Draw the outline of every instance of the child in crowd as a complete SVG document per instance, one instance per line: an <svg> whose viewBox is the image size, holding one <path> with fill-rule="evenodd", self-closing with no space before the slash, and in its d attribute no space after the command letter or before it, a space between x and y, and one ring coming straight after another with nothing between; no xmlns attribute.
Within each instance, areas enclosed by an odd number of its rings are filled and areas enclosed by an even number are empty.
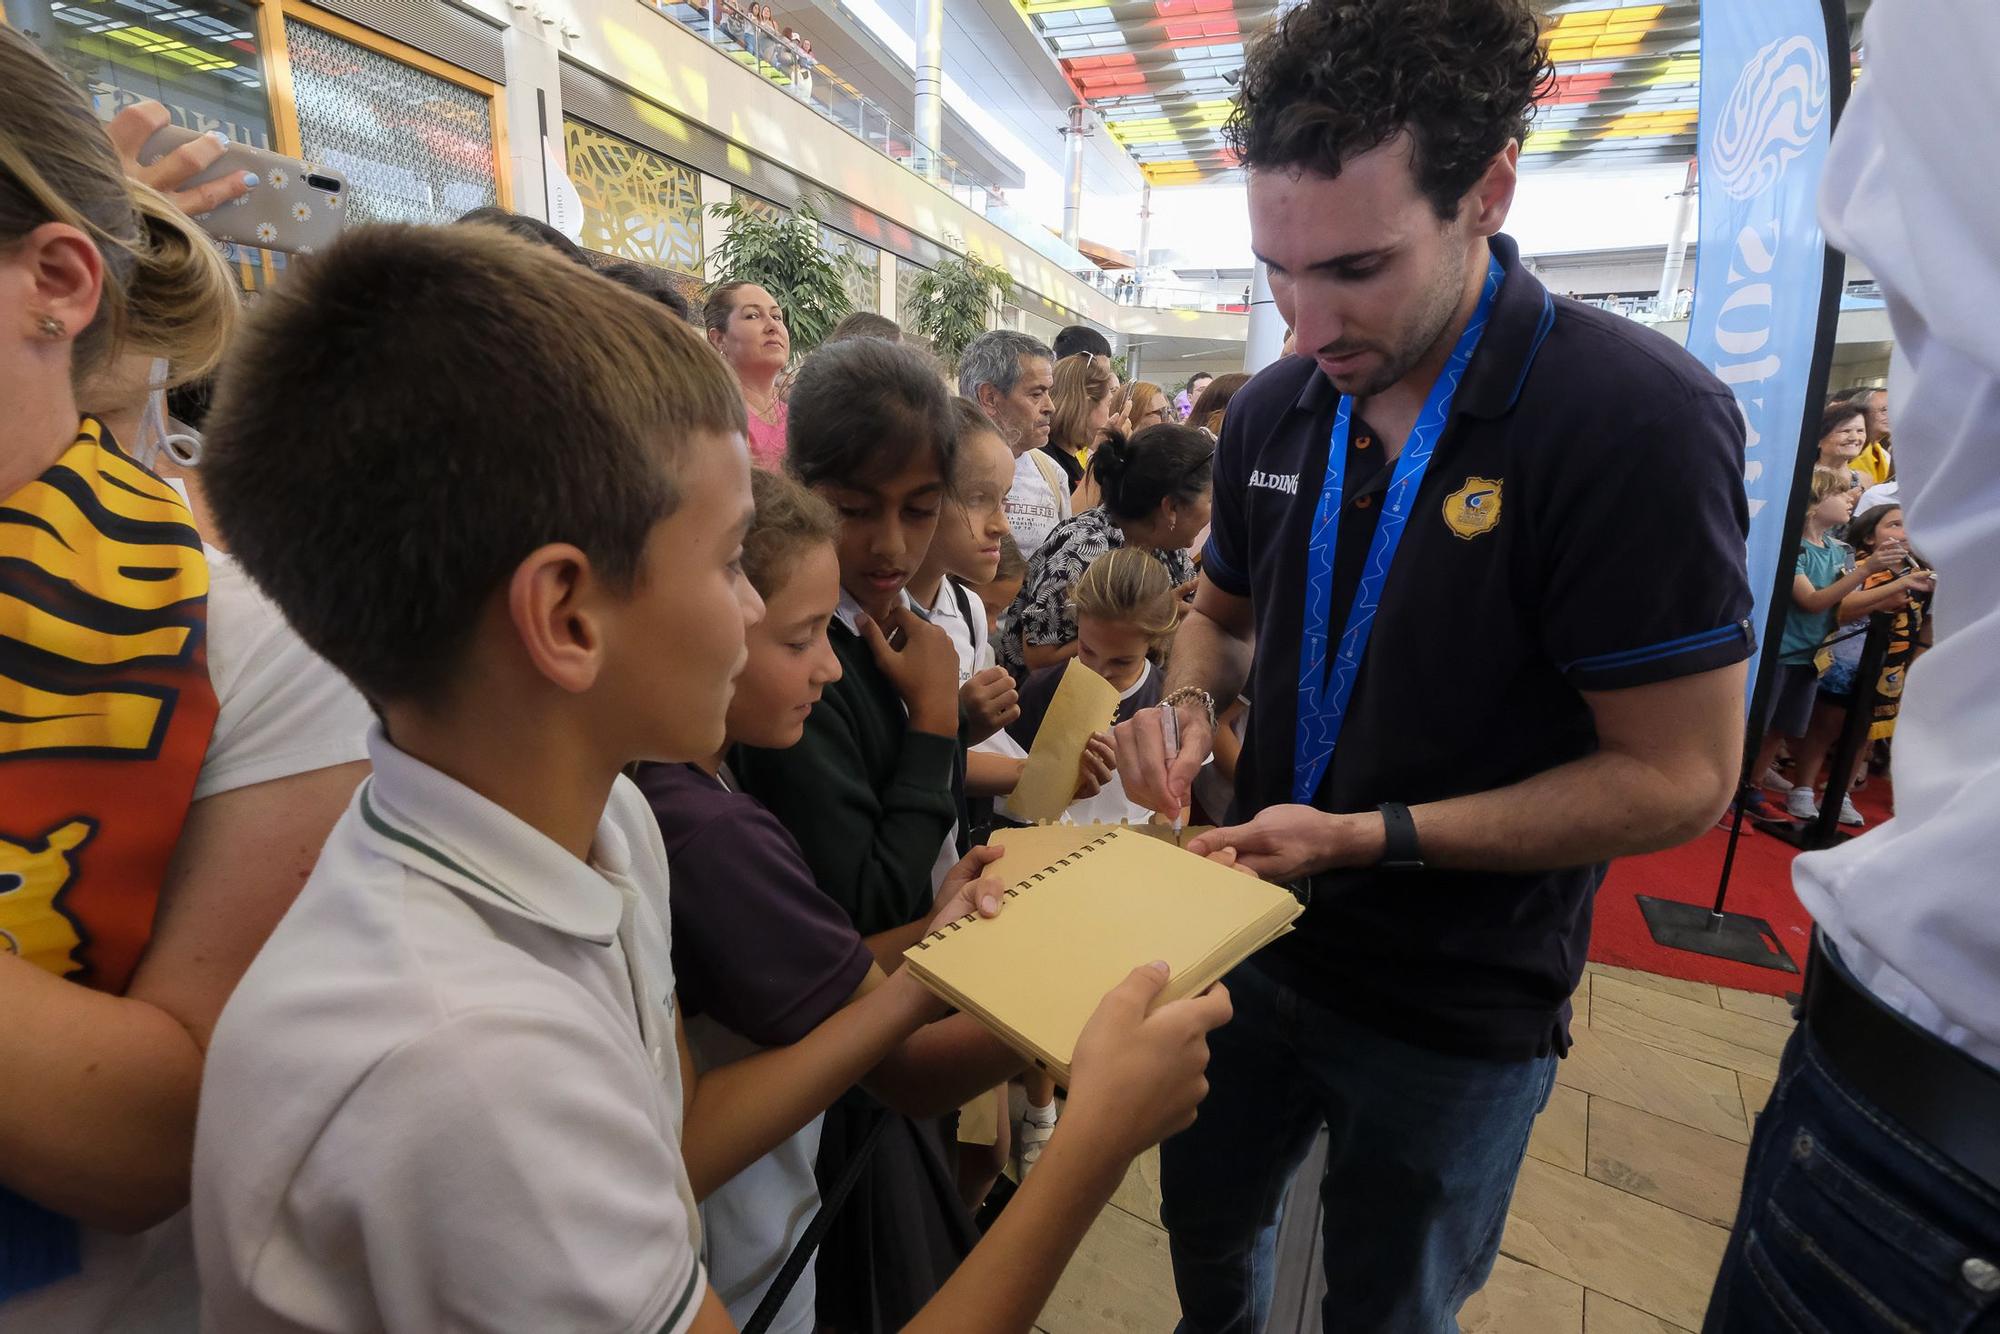
<svg viewBox="0 0 2000 1334"><path fill-rule="evenodd" d="M1114 722L1124 722L1138 711L1157 704L1162 694L1160 667L1184 609L1166 567L1149 552L1125 546L1108 552L1091 564L1070 594L1077 632L1077 660L1120 690L1120 700ZM1020 746L1031 747L1068 663L1035 670L1021 688L1021 716L1006 729ZM1097 794L1076 801L1063 816L1071 823L1145 823L1151 812L1127 800L1115 771Z"/></svg>
<svg viewBox="0 0 2000 1334"><path fill-rule="evenodd" d="M1010 532L1002 538L999 559L992 579L977 586L976 590L984 606L989 640L997 635L999 618L1018 595L1027 571L1027 561Z"/></svg>
<svg viewBox="0 0 2000 1334"><path fill-rule="evenodd" d="M1820 670L1814 659L1834 626L1835 610L1843 598L1859 588L1865 577L1898 564L1906 553L1899 547L1878 546L1858 568L1852 565L1848 548L1829 534L1848 520L1858 495L1850 472L1843 467L1814 469L1791 593L1792 601L1778 647L1780 660L1760 722L1766 733L1750 773L1762 776L1770 772L1780 744L1799 746L1810 724ZM1799 767L1794 770L1787 810L1812 815L1812 787L1818 776ZM1744 796L1746 812L1759 819L1785 819L1755 788Z"/></svg>
<svg viewBox="0 0 2000 1334"><path fill-rule="evenodd" d="M959 811L959 664L950 635L913 609L904 589L927 555L956 463L957 425L950 399L920 352L879 339L851 339L821 347L802 366L793 392L787 463L793 475L834 505L841 523L837 542L842 594L828 635L843 671L808 718L802 741L786 749L741 746L731 757L732 770L796 838L817 882L865 936L897 928L918 917L931 898L940 851L952 838Z"/></svg>
<svg viewBox="0 0 2000 1334"><path fill-rule="evenodd" d="M952 402L959 436L953 482L941 505L939 522L926 556L911 579L908 589L911 602L950 636L957 654L963 739L969 746L984 740L1019 716L1014 679L995 664L983 605L971 590L994 579L1009 532L1004 503L1014 477L1014 456L990 419L973 401L959 397ZM967 793L990 796L974 772L968 756Z"/></svg>
<svg viewBox="0 0 2000 1334"><path fill-rule="evenodd" d="M1869 617L1880 611L1894 614L1887 651L1877 683L1882 692L1869 736L1880 740L1892 731L1905 672L1927 632L1927 611L1935 575L1909 556L1900 505L1878 506L1847 524L1846 541L1865 564L1878 548L1905 552L1900 567L1872 572L1837 604L1835 639L1823 654L1826 662L1810 724L1801 743L1793 752L1793 778L1801 782L1788 793L1787 812L1800 820L1816 818L1819 813L1813 790L1822 763L1839 737L1857 691L1857 674ZM1849 796L1843 792L1839 822L1858 827L1865 822Z"/></svg>
<svg viewBox="0 0 2000 1334"><path fill-rule="evenodd" d="M223 144L204 136L145 172L151 186L127 178L139 145L169 120L158 102L126 108L106 130L72 82L16 29L0 27L0 387L8 409L0 440L0 899L0 1006L7 1032L0 1110L0 1329L47 1334L114 1329L180 1334L198 1326L195 1262L187 1212L197 1099L209 1035L230 991L292 899L364 770L367 705L305 646L149 464L164 448L162 389L204 374L222 353L239 299L214 247L178 205L202 211L245 193L240 176L177 190L220 158Z"/></svg>
<svg viewBox="0 0 2000 1334"><path fill-rule="evenodd" d="M1002 617L996 646L1000 663L1017 678L1074 656L1076 630L1071 591L1086 569L1107 551L1127 545L1148 549L1163 564L1176 588L1191 584L1196 571L1188 549L1209 523L1214 443L1198 429L1180 425L1162 425L1147 429L1128 441L1113 434L1094 453L1090 468L1101 489L1102 504L1061 523L1031 560L1020 595Z"/></svg>
<svg viewBox="0 0 2000 1334"><path fill-rule="evenodd" d="M383 226L359 230L265 296L222 378L208 429L207 490L234 552L303 638L355 681L378 711L371 777L330 837L310 880L226 1006L210 1047L195 1153L195 1225L207 1325L223 1330L613 1329L727 1331L732 1323L705 1281L694 1200L807 1124L819 1106L943 1008L894 978L790 1048L760 1053L700 1078L683 1120L683 1082L693 1078L674 999L664 850L651 811L619 771L635 759L695 760L719 749L746 631L764 612L738 565L752 513L741 395L699 337L662 308L496 230ZM1165 1132L1191 1113L1199 1033L1226 1016L1226 999L1137 1021L1158 981L1135 974L1080 1046L1077 1065L1105 1051L1073 1168L996 1247L965 1266L928 1320L939 1329L1025 1329L1068 1253L1140 1135L1112 1129L1122 1117ZM1125 1086L1135 1080L1172 1109L1152 1117Z"/></svg>
<svg viewBox="0 0 2000 1334"><path fill-rule="evenodd" d="M636 777L660 825L675 881L671 903L674 969L696 1066L709 1070L764 1048L792 1043L884 982L933 915L930 911L904 928L864 939L816 884L790 835L755 798L739 791L720 751L691 764L642 764ZM759 471L751 478L757 518L744 544L743 571L766 605L765 619L747 635L747 659L728 711L728 743L782 749L796 743L822 690L842 674L826 634L841 593L834 544L837 521L829 505L783 475ZM813 1171L822 1127L819 1118L702 1201L710 1283L739 1324L755 1311L821 1204ZM938 1116L1025 1063L963 1015L920 1029L865 1079L866 1088L907 1116ZM815 1326L815 1283L808 1267L781 1302L770 1328L775 1334L808 1334ZM925 1262L946 1252L908 1255L906 1263L877 1277L877 1285L918 1284L914 1310L948 1277ZM989 856L976 850L946 883L946 901L956 898ZM843 1220L874 1204L862 1196L845 1203ZM921 1217L903 1218L911 1234L923 1232ZM877 1152L909 1153L909 1145L878 1145Z"/></svg>

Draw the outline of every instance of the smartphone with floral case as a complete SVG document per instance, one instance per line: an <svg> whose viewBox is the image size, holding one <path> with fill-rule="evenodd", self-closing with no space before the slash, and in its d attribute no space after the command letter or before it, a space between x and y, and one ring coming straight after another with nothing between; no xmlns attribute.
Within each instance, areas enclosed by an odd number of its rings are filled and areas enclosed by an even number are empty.
<svg viewBox="0 0 2000 1334"><path fill-rule="evenodd" d="M348 186L341 174L268 150L232 141L215 163L183 184L180 188L206 183L235 173L255 173L260 182L246 194L194 219L211 237L238 245L296 254L310 254L332 243L344 225ZM197 131L169 124L150 136L140 150L139 163L149 165L201 135Z"/></svg>

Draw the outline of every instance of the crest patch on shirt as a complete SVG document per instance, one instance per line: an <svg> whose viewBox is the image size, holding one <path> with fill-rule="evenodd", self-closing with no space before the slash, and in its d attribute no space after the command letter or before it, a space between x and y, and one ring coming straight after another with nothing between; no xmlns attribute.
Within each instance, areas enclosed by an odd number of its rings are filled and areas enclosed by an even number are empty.
<svg viewBox="0 0 2000 1334"><path fill-rule="evenodd" d="M1499 522L1502 504L1502 480L1472 476L1462 486L1444 499L1443 517L1450 530L1462 539L1470 540L1495 528Z"/></svg>

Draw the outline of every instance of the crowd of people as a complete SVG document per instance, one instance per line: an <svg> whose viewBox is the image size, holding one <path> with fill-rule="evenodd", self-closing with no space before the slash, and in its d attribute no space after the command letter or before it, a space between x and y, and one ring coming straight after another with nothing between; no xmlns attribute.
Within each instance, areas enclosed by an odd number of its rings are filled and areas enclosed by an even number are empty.
<svg viewBox="0 0 2000 1334"><path fill-rule="evenodd" d="M816 59L810 37L788 25L780 25L769 4L736 5L732 0L716 0L712 12L719 29L749 52L768 62L787 78L794 94L802 99L810 99Z"/></svg>
<svg viewBox="0 0 2000 1334"><path fill-rule="evenodd" d="M148 103L102 125L60 69L4 25L0 34L0 852L0 1329L49 1330L1027 1331L1136 1155L1157 1144L1177 1294L1191 1334L1261 1330L1270 1309L1277 1209L1315 1131L1326 1127L1325 1327L1441 1332L1490 1273L1531 1125L1550 1097L1606 861L1693 838L1741 791L1748 622L1742 420L1726 387L1658 334L1544 291L1504 233L1521 138L1550 66L1523 0L1308 0L1252 44L1228 134L1248 173L1251 227L1298 350L1262 372L1123 384L1101 331L984 332L949 367L883 315L855 314L801 359L774 294L748 275L717 282L698 311L655 270L590 256L545 223L487 208L445 227L363 226L287 273L247 314L196 217L260 186L241 176L194 184L223 150L207 136L143 168L137 150L167 115ZM1911 1236L1977 1294L2000 1290L2000 1209L1980 1143L1867 1073L1892 1049L1968 1107L1992 1106L1991 1010L1925 1005L1894 941L1828 866L1817 887L1813 992L1764 1121L1709 1329L1721 1334L1885 1314L1771 1201L1835 1134L1822 1185L1841 1206L1922 1190L1878 1244L1842 1236L1842 1260L1927 1312L1950 1283L1904 1272ZM903 952L940 924L1007 910L990 845L1068 671L1101 675L1120 703L1078 761L1066 820L1195 824L1189 851L1293 887L1310 905L1294 931L1201 995L1162 1004L1165 965L1136 966L1088 1021L1066 1087L912 978ZM1890 440L1887 393L1871 386L1827 403L1756 774L1807 815L1845 712L1867 700L1879 736L1931 631L1936 576L1906 534L1899 478L1937 480ZM1904 1014L1863 1058L1841 1035L1899 985ZM1882 681L1861 682L1854 624L1886 616ZM1936 712L1920 690L1911 765L1937 772ZM1939 634L1941 693L1986 673ZM1897 409L1946 432L1936 379ZM1955 788L1913 782L1915 838ZM169 415L168 391L204 385L199 422ZM1875 1101L1908 1121L1872 1133Z"/></svg>

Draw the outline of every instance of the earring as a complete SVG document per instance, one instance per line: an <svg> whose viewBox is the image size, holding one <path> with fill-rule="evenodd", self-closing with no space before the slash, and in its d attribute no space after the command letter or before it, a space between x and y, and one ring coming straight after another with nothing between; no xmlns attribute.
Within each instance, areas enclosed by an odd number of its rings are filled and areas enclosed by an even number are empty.
<svg viewBox="0 0 2000 1334"><path fill-rule="evenodd" d="M66 326L62 320L52 315L44 313L37 316L36 323L37 332L43 337L52 340L60 339L67 333Z"/></svg>

